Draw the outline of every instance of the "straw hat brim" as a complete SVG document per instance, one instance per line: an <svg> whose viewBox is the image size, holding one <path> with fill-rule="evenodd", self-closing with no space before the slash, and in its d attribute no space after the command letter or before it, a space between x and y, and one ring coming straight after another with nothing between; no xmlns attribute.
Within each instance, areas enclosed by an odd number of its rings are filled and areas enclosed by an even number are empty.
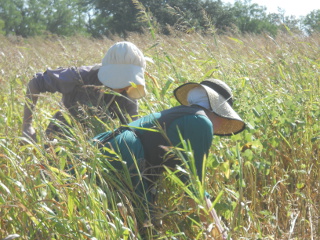
<svg viewBox="0 0 320 240"><path fill-rule="evenodd" d="M189 91L196 87L200 86L204 88L207 94L209 101L211 109L207 109L218 115L216 116L222 118L221 124L218 127L214 126L214 135L227 136L236 134L244 130L245 126L244 121L240 117L233 109L224 97L223 97L211 88L206 86L199 83L187 83L180 86L174 90L174 95L177 100L183 105L189 105L187 99Z"/></svg>

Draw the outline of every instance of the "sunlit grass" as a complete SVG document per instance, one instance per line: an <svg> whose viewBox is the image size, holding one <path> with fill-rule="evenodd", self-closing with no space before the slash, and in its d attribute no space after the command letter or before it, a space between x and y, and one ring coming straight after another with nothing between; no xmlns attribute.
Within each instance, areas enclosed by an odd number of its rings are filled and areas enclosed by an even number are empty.
<svg viewBox="0 0 320 240"><path fill-rule="evenodd" d="M215 204L215 208L229 231L229 236L236 239L315 239L320 233L319 226L319 177L320 99L319 55L320 37L316 35L312 37L283 35L273 39L268 36L227 36L205 37L194 34L172 37L158 36L154 39L148 35L131 35L127 40L134 42L154 63L148 63L146 79L149 95L140 102L141 116L178 105L172 94L173 89L182 83L189 81L199 82L208 77L218 78L227 82L232 88L236 99L234 107L247 123L247 129L241 134L230 137L215 137L207 163L205 182L206 188ZM23 239L142 239L142 235L157 239L204 239L209 236L199 218L202 200L196 198L199 208L190 210L183 193L184 189L170 172L163 174L163 183L159 185L158 213L162 220L162 226L154 227L145 222L149 210L131 190L128 174L115 172L105 163L103 155L87 140L97 132L84 132L80 125L74 123L67 138L52 144L46 151L43 145L48 144L44 132L50 118L58 108L59 94L45 94L38 101L34 122L38 135L38 143L21 144L21 129L25 86L34 73L61 66L88 65L99 63L109 46L121 39L57 38L58 37L26 39L0 37L0 219L0 239L12 234L17 234ZM107 131L119 124L115 121L104 126ZM149 227L142 228L143 223Z"/></svg>

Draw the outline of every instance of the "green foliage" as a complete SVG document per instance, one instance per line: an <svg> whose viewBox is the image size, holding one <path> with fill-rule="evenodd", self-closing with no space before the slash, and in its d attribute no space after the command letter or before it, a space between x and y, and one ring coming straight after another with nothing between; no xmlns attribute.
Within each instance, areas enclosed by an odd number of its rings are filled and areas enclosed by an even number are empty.
<svg viewBox="0 0 320 240"><path fill-rule="evenodd" d="M236 1L233 8L230 10L233 12L232 17L235 25L239 28L240 32L245 33L254 33L259 34L265 32L271 33L274 36L277 32L277 26L269 21L266 12L266 8L259 5L255 3L253 4L249 1L240 2L242 1Z"/></svg>
<svg viewBox="0 0 320 240"><path fill-rule="evenodd" d="M4 35L5 32L3 30L5 25L4 21L0 18L0 35Z"/></svg>
<svg viewBox="0 0 320 240"><path fill-rule="evenodd" d="M35 115L35 125L38 132L38 143L20 144L23 105L26 84L34 73L50 67L90 64L100 62L107 48L122 38L108 39L95 39L80 37L50 39L44 38L33 38L25 39L0 36L0 154L0 240L11 234L19 234L21 239L203 239L209 239L208 227L200 218L204 204L198 196L205 190L210 194L214 207L228 229L229 237L233 239L309 239L319 235L319 173L320 107L319 51L320 37L315 33L309 36L292 33L274 36L266 35L225 35L205 36L194 33L173 36L132 34L127 38L141 48L145 55L152 58L154 63L148 62L146 80L149 95L139 102L142 115L179 105L172 95L173 88L188 81L199 82L205 78L210 77L222 79L231 86L235 97L234 108L247 124L246 130L240 134L229 137L215 137L207 159L203 183L199 182L193 173L193 165L189 168L168 169L156 190L159 194L156 216L163 223L159 225L152 225L148 218L153 212L141 203L133 191L127 172L115 172L105 160L104 156L87 141L95 132L86 132L70 118L73 128L66 129L67 137L56 142L48 142L43 132L57 108L60 96L55 94L40 95ZM175 174L183 172L190 176L194 191L188 192L196 204L191 208L185 195L188 190ZM186 142L181 151L187 153L179 156L185 161L192 161L191 146ZM104 129L109 130L119 123L104 124ZM45 151L44 145L51 146ZM92 51L86 51L89 45Z"/></svg>
<svg viewBox="0 0 320 240"><path fill-rule="evenodd" d="M46 31L55 34L59 35L68 36L85 33L86 31L86 24L85 19L86 15L85 10L86 8L81 6L78 0L72 0L74 1L66 0L61 1L53 1L46 3L48 4L45 10L45 17L46 15L45 21Z"/></svg>
<svg viewBox="0 0 320 240"><path fill-rule="evenodd" d="M305 18L298 19L294 16L286 16L284 11L280 10L276 13L267 14L266 8L247 1L237 1L233 4L210 0L203 1L199 0L170 0L166 1L148 0L99 0L95 1L85 0L63 0L59 1L51 0L1 0L0 5L0 18L4 24L2 31L7 35L11 34L25 37L46 34L54 34L66 36L88 34L94 37L112 36L117 35L126 38L130 32L143 33L147 32L160 33L168 35L173 34L177 31L185 33L197 32L207 36L216 33L233 32L261 34L265 32L274 36L279 32L298 32L304 30L308 33L318 32L317 15L316 9Z"/></svg>
<svg viewBox="0 0 320 240"><path fill-rule="evenodd" d="M81 9L78 0L65 0L61 1L47 0L17 0L11 1L5 0L0 2L0 17L4 22L5 24L3 29L7 35L11 34L26 37L40 35L49 32L55 34L67 36L81 33L85 31L85 23L83 9Z"/></svg>
<svg viewBox="0 0 320 240"><path fill-rule="evenodd" d="M320 32L320 8L319 10L315 10L311 12L304 18L303 22L305 27L306 27L306 31L310 34L312 34L316 32Z"/></svg>
<svg viewBox="0 0 320 240"><path fill-rule="evenodd" d="M3 29L6 33L6 34L13 33L17 33L17 35L23 35L18 31L20 30L23 19L22 15L23 11L22 6L23 8L23 1L16 0L16 1L5 0L0 2L0 13L1 18L5 23L5 25Z"/></svg>
<svg viewBox="0 0 320 240"><path fill-rule="evenodd" d="M143 26L137 22L136 15L138 11L133 3L133 1L129 0L117 1L119 0L109 0L107 1L103 0L95 1L94 11L95 11L90 22L90 26L93 36L107 36L111 34L117 34L126 37L126 32L141 32Z"/></svg>

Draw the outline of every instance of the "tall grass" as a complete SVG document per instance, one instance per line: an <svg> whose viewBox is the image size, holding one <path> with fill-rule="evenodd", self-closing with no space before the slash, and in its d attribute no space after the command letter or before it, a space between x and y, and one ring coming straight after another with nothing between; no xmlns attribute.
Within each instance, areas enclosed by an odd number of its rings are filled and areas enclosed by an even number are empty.
<svg viewBox="0 0 320 240"><path fill-rule="evenodd" d="M234 107L247 123L247 128L243 133L230 137L215 137L207 162L205 185L214 202L216 210L229 230L229 237L236 239L316 239L320 233L319 212L320 178L319 174L320 102L320 35L310 37L294 35L288 33L275 38L265 35L245 35L201 36L196 34L178 35L169 37L158 35L131 35L126 39L136 44L154 63L148 63L146 79L149 95L140 102L140 115L144 115L178 105L172 94L174 88L187 81L199 82L209 77L221 79L231 86L236 99ZM148 220L149 210L133 192L128 173L118 173L107 165L102 154L88 142L88 138L93 137L97 130L87 133L75 121L67 138L58 142L45 150L44 146L47 142L44 131L52 115L58 108L59 94L46 94L38 101L34 122L38 135L38 143L21 145L21 130L25 88L34 73L43 71L48 67L91 65L100 62L108 48L115 42L124 39L92 39L80 37L61 38L49 37L26 39L0 37L0 212L0 239L12 234L18 234L20 239L201 239L210 238L206 228L199 219L202 203L200 199L195 211L189 208L184 197L184 189L176 178L169 171L162 176L164 181L159 186L158 217L163 221L161 226L152 226ZM119 122L105 124L105 130L111 130Z"/></svg>

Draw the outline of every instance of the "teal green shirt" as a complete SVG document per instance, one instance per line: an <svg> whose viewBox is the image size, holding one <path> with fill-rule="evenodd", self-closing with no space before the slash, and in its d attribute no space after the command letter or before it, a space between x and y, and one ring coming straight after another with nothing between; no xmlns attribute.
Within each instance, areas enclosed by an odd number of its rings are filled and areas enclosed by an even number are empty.
<svg viewBox="0 0 320 240"><path fill-rule="evenodd" d="M200 179L202 179L203 159L208 156L209 150L212 143L213 135L213 127L212 123L202 110L199 107L194 109L202 111L202 114L190 114L186 113L175 115L181 108L177 107L169 110L151 114L141 118L127 125L135 131L126 130L109 141L113 149L120 154L129 167L134 163L133 156L138 160L144 159L153 166L156 166L164 164L171 167L181 163L179 160L171 159L167 161L163 161L162 157L166 152L159 146L161 145L170 147L171 146L182 148L181 138L187 143L191 145L195 162L197 173ZM149 131L146 129L154 128L157 124L162 115L168 115L173 116L170 121L164 121L166 138L158 132ZM110 134L108 132L97 135L95 139L100 141ZM120 168L121 166L120 162L114 160L113 164L116 168ZM106 155L112 156L110 154L106 153ZM111 147L108 144L106 146Z"/></svg>
<svg viewBox="0 0 320 240"><path fill-rule="evenodd" d="M207 116L196 114L191 115L187 114L174 120L173 120L169 126L166 130L166 134L168 138L172 145L178 147L182 147L181 138L180 140L179 133L185 141L190 142L193 152L198 175L201 180L202 176L203 159L208 156L209 149L212 143L213 135L213 127L212 123ZM143 128L149 128L153 126L155 121L161 117L162 112L158 113L154 113L130 123L129 126ZM143 134L143 130L135 129L136 132ZM149 149L146 145L144 150ZM148 145L148 141L144 144Z"/></svg>
<svg viewBox="0 0 320 240"><path fill-rule="evenodd" d="M154 113L141 118L129 124L132 130L126 129L121 133L111 138L104 146L111 147L119 154L133 175L132 180L137 187L136 191L142 193L140 181L137 176L137 170L134 166L134 157L140 165L142 159L144 159L152 166L158 166L165 165L171 167L182 163L174 158L167 160L163 160L162 156L166 153L159 145L169 146L182 147L180 135L184 141L189 142L194 156L197 174L202 181L202 171L204 158L208 156L209 150L212 143L213 135L213 127L212 123L201 108L193 107L180 106L157 113ZM118 161L115 155L105 152L108 159L116 169L122 169L123 162ZM160 121L166 134L166 138L160 132L147 131L149 129L159 125ZM95 140L102 141L112 134L111 132L102 133L95 137ZM144 184L150 184L143 179ZM183 182L188 180L182 177Z"/></svg>

